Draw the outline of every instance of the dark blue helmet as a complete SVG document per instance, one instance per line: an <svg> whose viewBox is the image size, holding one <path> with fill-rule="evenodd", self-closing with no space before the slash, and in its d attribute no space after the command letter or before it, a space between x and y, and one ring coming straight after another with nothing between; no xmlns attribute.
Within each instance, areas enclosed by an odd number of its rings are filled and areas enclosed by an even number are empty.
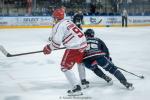
<svg viewBox="0 0 150 100"><path fill-rule="evenodd" d="M87 29L84 33L86 37L94 37L95 33L93 29Z"/></svg>

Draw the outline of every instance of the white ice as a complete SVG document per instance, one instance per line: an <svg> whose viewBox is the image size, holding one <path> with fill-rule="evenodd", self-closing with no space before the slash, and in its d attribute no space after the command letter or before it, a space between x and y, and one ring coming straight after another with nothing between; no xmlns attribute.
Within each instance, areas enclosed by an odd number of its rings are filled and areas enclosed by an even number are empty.
<svg viewBox="0 0 150 100"><path fill-rule="evenodd" d="M72 97L68 97L66 91L71 88L64 75L60 70L60 64L62 56L63 56L64 50L53 51L50 55L45 56L45 55L41 53L29 55L14 57L9 57L11 58L5 57L0 51L0 100L149 100L150 98L150 31L149 27L120 28L108 28L95 28L96 36L102 39L107 45L110 51L110 53L114 63L118 66L125 69L138 75L144 75L146 79L141 79L137 77L122 71L125 76L129 82L133 83L135 89L132 91L127 90L115 77L104 71L107 74L112 78L114 83L110 86L103 80L98 77L88 69L86 70L87 78L90 82L90 88L83 90L84 95L77 98ZM9 53L13 54L33 51L42 50L44 46L48 43L48 38L51 32L51 29L0 29L0 45L2 45L6 48ZM77 69L75 64L73 70L78 78L79 80Z"/></svg>

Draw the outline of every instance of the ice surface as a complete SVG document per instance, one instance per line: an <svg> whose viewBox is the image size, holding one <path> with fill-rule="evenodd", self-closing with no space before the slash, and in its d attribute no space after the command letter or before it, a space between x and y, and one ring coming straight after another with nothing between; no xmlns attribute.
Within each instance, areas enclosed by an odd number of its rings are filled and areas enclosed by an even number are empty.
<svg viewBox="0 0 150 100"><path fill-rule="evenodd" d="M114 84L110 86L103 80L94 75L90 70L86 70L87 74L87 78L90 82L90 88L83 90L84 95L77 98L73 97L68 97L66 92L70 87L64 75L60 70L60 65L61 59L63 55L64 50L53 51L52 54L46 56L41 53L37 54L7 58L0 51L0 100L149 100L150 98L150 31L149 27L137 27L133 28L95 28L96 36L100 38L105 41L107 45L110 50L111 57L113 58L113 62L118 66L134 73L145 76L144 80L138 78L125 72L123 72L129 82L133 83L135 89L132 91L127 90L124 86L120 84L116 78L106 72L113 80ZM0 29L0 45L3 45L11 54L33 51L42 50L44 45L48 43L48 38L51 32L51 29ZM73 69L74 71L78 78L78 73L75 65Z"/></svg>

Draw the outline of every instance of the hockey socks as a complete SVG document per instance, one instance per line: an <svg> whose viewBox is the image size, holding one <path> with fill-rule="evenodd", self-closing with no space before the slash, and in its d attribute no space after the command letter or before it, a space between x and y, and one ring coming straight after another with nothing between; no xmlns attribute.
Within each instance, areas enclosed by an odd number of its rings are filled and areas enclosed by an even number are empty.
<svg viewBox="0 0 150 100"><path fill-rule="evenodd" d="M93 68L93 72L98 76L102 78L109 83L112 79L103 73L102 70L97 67L94 69Z"/></svg>

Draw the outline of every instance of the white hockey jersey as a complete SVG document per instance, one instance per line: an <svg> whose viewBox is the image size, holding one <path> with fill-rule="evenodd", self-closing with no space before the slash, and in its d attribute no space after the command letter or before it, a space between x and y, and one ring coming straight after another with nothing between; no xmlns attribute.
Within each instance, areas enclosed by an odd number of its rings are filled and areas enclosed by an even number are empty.
<svg viewBox="0 0 150 100"><path fill-rule="evenodd" d="M78 49L83 48L87 46L87 44L85 36L81 31L72 21L63 19L64 20L62 20L55 25L52 30L52 35L50 47L52 50L55 49L59 49L61 44L62 44L68 49Z"/></svg>

